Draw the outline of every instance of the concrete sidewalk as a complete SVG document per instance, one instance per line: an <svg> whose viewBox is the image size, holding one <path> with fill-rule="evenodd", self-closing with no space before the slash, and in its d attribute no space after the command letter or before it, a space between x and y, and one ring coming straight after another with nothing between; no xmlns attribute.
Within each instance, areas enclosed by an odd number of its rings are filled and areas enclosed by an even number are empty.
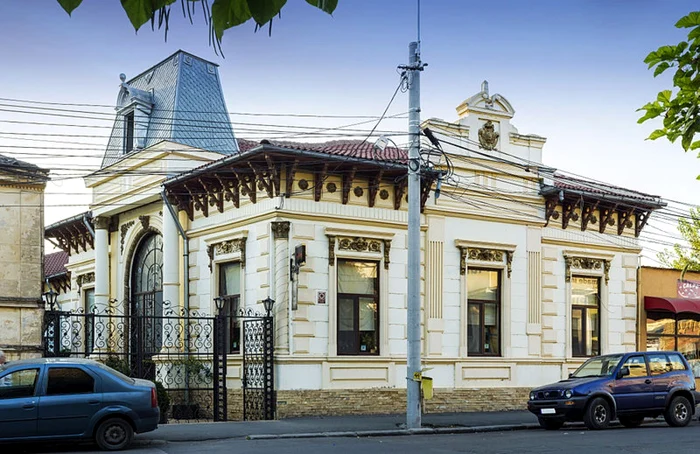
<svg viewBox="0 0 700 454"><path fill-rule="evenodd" d="M186 424L169 424L163 425L153 432L137 435L136 440L143 442L156 441L183 442L238 438L257 439L284 438L304 438L338 436L380 436L403 435L414 433L457 433L502 430L517 430L538 428L537 417L526 411L510 411L506 412L482 412L431 414L423 415L422 422L423 427L416 431L405 430L405 415L373 415L294 418L280 420Z"/></svg>

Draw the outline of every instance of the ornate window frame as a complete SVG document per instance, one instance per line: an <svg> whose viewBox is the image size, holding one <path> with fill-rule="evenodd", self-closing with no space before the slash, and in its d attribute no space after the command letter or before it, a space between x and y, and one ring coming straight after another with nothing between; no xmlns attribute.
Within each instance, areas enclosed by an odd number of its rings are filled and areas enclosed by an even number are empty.
<svg viewBox="0 0 700 454"><path fill-rule="evenodd" d="M246 304L246 248L248 236L248 230L242 230L232 234L228 234L222 237L213 237L204 240L210 274L210 288L208 306L211 314L215 315L217 310L215 306L213 298L218 295L219 287L219 265L223 263L234 262L240 262L240 299L239 308L243 309ZM200 302L200 307L207 307Z"/></svg>
<svg viewBox="0 0 700 454"><path fill-rule="evenodd" d="M501 292L500 299L500 330L501 336L500 357L511 357L511 287L512 263L516 248L514 244L484 242L456 239L455 244L459 251L460 262L460 322L459 326L460 338L460 357L469 357L468 352L467 332L468 328L467 321L468 290L466 274L469 267L494 269L500 271ZM484 358L481 355L471 357Z"/></svg>
<svg viewBox="0 0 700 454"><path fill-rule="evenodd" d="M572 290L571 279L572 275L587 277L596 277L600 278L599 292L600 296L599 308L600 318L600 355L609 354L609 312L608 308L609 294L609 276L614 255L576 250L563 250L562 254L564 259L565 273L565 284L566 308L565 312L566 328L566 358L580 361L581 357L573 357L572 340L572 329L571 325L572 315Z"/></svg>
<svg viewBox="0 0 700 454"><path fill-rule="evenodd" d="M328 242L329 265L328 270L328 356L337 358L337 259L349 259L375 261L379 263L379 357L389 356L389 345L388 338L389 322L388 318L389 310L389 274L391 242L395 234L391 232L383 232L332 228L326 227L325 232ZM341 358L352 358L353 356L342 355Z"/></svg>

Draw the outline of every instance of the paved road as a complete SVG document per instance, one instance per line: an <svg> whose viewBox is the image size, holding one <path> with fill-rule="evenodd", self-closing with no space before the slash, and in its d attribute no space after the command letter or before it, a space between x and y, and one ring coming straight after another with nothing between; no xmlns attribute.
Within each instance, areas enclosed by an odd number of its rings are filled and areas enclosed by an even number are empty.
<svg viewBox="0 0 700 454"><path fill-rule="evenodd" d="M238 439L190 442L152 442L150 446L136 445L127 454L202 454L237 453L255 454L270 453L293 453L302 452L306 454L348 453L352 454L365 453L379 454L410 453L487 453L491 454L508 453L540 454L555 453L580 454L589 453L604 454L608 453L623 454L697 453L700 436L700 424L694 422L688 427L679 429L659 426L634 429L614 428L603 431L589 431L580 429L551 432L536 430L449 435L423 435L370 438L334 438L255 440ZM92 454L94 447L78 447L74 445L61 447L49 446L36 446L24 451L33 453Z"/></svg>

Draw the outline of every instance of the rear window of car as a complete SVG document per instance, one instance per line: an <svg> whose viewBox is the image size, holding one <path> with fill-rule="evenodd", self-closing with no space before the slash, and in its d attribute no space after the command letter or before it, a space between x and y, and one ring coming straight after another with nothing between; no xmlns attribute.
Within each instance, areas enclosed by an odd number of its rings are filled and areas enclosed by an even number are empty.
<svg viewBox="0 0 700 454"><path fill-rule="evenodd" d="M682 370L686 370L686 367L684 362L679 354L672 353L667 355L671 366L671 370L675 371Z"/></svg>
<svg viewBox="0 0 700 454"><path fill-rule="evenodd" d="M99 362L97 362L97 366L102 369L117 377L119 379L129 384L134 384L135 380L116 370Z"/></svg>

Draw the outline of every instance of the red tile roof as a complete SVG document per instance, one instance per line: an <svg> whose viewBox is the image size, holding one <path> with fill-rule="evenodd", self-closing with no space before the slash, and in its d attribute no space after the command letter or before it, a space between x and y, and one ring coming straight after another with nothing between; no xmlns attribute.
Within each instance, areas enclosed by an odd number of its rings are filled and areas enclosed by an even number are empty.
<svg viewBox="0 0 700 454"><path fill-rule="evenodd" d="M406 162L407 158L407 151L403 149L388 146L382 151L374 148L374 143L365 141L353 140L340 140L317 143L307 143L288 141L265 140L258 142L242 139L237 139L239 148L242 153L264 144L287 149L303 151L314 151L339 156L353 157L375 161L394 162Z"/></svg>
<svg viewBox="0 0 700 454"><path fill-rule="evenodd" d="M45 272L45 276L48 277L60 274L67 273L65 266L68 262L69 256L66 252L62 251L57 252L45 255L44 262Z"/></svg>
<svg viewBox="0 0 700 454"><path fill-rule="evenodd" d="M583 191L597 194L634 199L651 202L659 202L660 196L651 195L636 191L590 180L576 178L555 173L554 176L554 186L561 189L567 189L577 191Z"/></svg>

